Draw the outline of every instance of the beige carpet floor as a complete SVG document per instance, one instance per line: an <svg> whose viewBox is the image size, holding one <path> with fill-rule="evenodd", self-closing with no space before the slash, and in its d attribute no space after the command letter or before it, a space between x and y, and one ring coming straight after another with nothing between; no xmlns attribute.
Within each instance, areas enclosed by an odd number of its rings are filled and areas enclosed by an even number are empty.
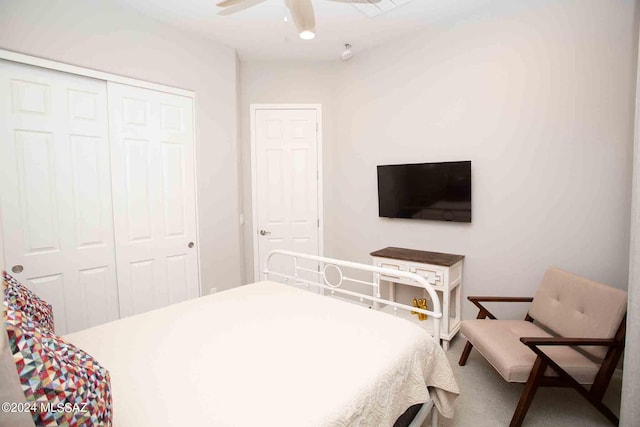
<svg viewBox="0 0 640 427"><path fill-rule="evenodd" d="M461 392L455 403L455 416L451 420L440 417L440 427L491 427L508 426L523 388L521 384L506 383L477 351L473 350L465 366L458 366L458 360L466 341L463 337L457 336L447 354ZM538 391L523 423L523 427L550 427L573 426L582 427L609 426L613 425L573 389L555 388L543 388ZM615 374L605 396L605 403L615 414L619 415L622 378Z"/></svg>

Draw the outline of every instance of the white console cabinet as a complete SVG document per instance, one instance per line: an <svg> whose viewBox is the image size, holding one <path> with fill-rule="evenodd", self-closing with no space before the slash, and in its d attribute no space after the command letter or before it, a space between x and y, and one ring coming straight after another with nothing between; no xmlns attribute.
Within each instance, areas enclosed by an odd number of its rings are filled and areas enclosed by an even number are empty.
<svg viewBox="0 0 640 427"><path fill-rule="evenodd" d="M443 349L448 351L449 343L460 329L461 317L462 271L464 256L392 247L388 247L371 253L374 266L400 270L417 274L426 278L433 286L440 298L443 316L441 323L441 336ZM380 276L380 281L388 283L389 289L389 297L392 301L396 301L396 286L400 285L413 287L416 292L409 292L411 296L408 301L398 301L412 304L412 298L428 298L427 292L416 287L416 283L407 281L399 277L389 276ZM403 310L398 310L397 315L406 318L433 333L433 321L429 318L423 321ZM381 311L395 312L391 306L381 307ZM429 301L428 309L433 308Z"/></svg>

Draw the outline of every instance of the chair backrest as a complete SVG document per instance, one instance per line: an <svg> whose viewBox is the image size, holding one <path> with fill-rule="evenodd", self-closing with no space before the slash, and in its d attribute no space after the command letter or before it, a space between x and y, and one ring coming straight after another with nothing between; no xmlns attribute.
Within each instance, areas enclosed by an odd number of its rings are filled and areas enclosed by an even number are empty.
<svg viewBox="0 0 640 427"><path fill-rule="evenodd" d="M627 293L623 291L576 275L556 268L550 268L546 272L530 308L529 313L536 321L560 336L568 338L614 338L627 309ZM582 346L583 350L596 357L602 359L606 354L608 347Z"/></svg>

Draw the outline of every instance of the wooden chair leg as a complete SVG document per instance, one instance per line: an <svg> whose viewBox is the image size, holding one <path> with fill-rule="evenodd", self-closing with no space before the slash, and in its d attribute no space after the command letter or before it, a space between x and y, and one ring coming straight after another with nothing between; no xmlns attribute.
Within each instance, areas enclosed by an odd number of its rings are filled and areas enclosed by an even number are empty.
<svg viewBox="0 0 640 427"><path fill-rule="evenodd" d="M467 342L459 360L459 364L460 366L464 366L465 365L473 346L470 341L467 341Z"/></svg>
<svg viewBox="0 0 640 427"><path fill-rule="evenodd" d="M547 367L547 363L539 356L538 356L533 366L529 377L521 396L511 421L510 423L510 427L520 427L526 415L531 403L540 384L542 378Z"/></svg>

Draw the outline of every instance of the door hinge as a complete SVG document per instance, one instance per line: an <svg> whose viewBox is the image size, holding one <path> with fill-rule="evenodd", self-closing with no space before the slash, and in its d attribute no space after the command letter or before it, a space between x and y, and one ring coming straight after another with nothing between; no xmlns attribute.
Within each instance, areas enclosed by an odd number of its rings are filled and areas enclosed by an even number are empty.
<svg viewBox="0 0 640 427"><path fill-rule="evenodd" d="M317 219L317 227L319 227L319 219Z"/></svg>

